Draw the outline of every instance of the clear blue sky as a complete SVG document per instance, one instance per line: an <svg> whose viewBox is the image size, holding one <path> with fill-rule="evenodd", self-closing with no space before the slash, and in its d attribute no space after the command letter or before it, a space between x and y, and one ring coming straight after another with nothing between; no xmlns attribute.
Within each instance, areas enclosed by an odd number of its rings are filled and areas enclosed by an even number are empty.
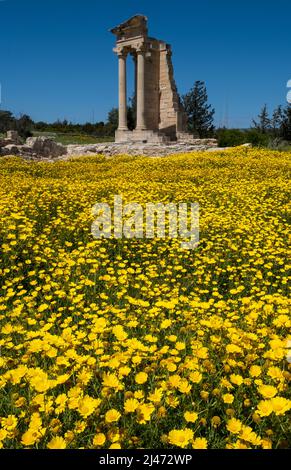
<svg viewBox="0 0 291 470"><path fill-rule="evenodd" d="M0 81L2 85L2 109L8 109L16 113L28 113L33 119L52 121L65 118L77 122L106 120L108 110L117 104L117 59L113 53L114 37L108 30L134 14L140 13L149 16L149 34L172 44L176 80L180 94L187 92L196 79L205 80L208 90L209 100L216 110L216 123L246 128L265 102L271 108L280 103L285 104L287 91L286 85L291 76L291 0L68 0L0 0ZM130 64L129 95L133 88L133 70Z"/></svg>

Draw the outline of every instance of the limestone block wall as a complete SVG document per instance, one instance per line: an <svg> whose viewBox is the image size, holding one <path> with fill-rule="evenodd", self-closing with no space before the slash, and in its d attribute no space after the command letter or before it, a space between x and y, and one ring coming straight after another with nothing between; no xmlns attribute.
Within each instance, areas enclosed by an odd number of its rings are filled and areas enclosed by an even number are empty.
<svg viewBox="0 0 291 470"><path fill-rule="evenodd" d="M158 50L152 50L149 55L146 59L145 76L145 98L146 120L147 128L151 130L158 130L159 126L159 114L160 94L159 83L160 61L160 55Z"/></svg>
<svg viewBox="0 0 291 470"><path fill-rule="evenodd" d="M159 83L160 91L160 115L159 130L169 136L175 138L177 132L185 130L185 118L174 78L174 71L171 57L172 55L171 48L169 45L161 43L160 46L160 85Z"/></svg>
<svg viewBox="0 0 291 470"><path fill-rule="evenodd" d="M180 99L174 77L174 71L172 61L172 54L170 46L161 41L149 38L149 42L145 48L149 51L146 55L145 78L145 118L147 129L155 131L159 131L174 140L177 138L177 132L181 132L185 131L186 125L186 117Z"/></svg>

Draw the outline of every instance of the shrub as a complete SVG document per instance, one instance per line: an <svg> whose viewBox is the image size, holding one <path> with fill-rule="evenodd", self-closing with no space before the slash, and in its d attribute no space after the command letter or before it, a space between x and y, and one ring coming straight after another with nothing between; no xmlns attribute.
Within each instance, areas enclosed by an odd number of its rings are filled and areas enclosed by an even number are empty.
<svg viewBox="0 0 291 470"><path fill-rule="evenodd" d="M268 135L260 133L258 130L254 129L249 130L231 129L217 129L216 136L218 140L218 147L232 147L241 145L245 143L250 143L255 146L260 147L267 147L269 142L270 137Z"/></svg>

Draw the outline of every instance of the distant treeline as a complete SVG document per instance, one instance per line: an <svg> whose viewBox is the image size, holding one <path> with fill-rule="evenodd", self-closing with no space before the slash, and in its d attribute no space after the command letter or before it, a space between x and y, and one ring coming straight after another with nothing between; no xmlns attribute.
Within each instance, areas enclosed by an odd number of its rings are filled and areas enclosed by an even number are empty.
<svg viewBox="0 0 291 470"><path fill-rule="evenodd" d="M100 137L113 136L117 126L116 124L109 121L105 123L103 122L79 124L74 124L66 120L61 121L59 120L53 123L47 123L43 121L35 122L27 115L22 115L18 118L13 115L10 111L0 111L0 133L4 133L10 130L17 130L20 136L24 138L31 136L34 131L67 134L79 134L90 135Z"/></svg>
<svg viewBox="0 0 291 470"><path fill-rule="evenodd" d="M183 95L182 99L188 118L189 131L200 137L216 137L220 147L240 145L247 142L257 146L275 148L282 148L291 142L291 106L289 103L286 107L278 106L270 116L266 104L262 109L256 120L252 122L250 129L245 130L237 129L215 129L213 123L214 111L207 101L207 95L204 82L195 82L194 86L187 95ZM118 125L118 108L113 108L108 114L107 122L102 122L79 124L74 124L66 120L47 123L43 121L35 122L27 115L22 115L17 118L9 111L0 111L0 134L12 130L17 130L20 136L25 138L37 131L50 133L91 136L99 138L113 137ZM135 110L134 99L131 99L128 108L128 129L135 129Z"/></svg>
<svg viewBox="0 0 291 470"><path fill-rule="evenodd" d="M57 121L53 123L49 124L44 122L38 122L34 123L33 130L43 132L61 133L63 134L67 133L72 134L82 134L94 136L98 137L113 136L116 129L110 122L104 123L105 122L90 123L88 122L84 124L74 124L65 120L63 121Z"/></svg>
<svg viewBox="0 0 291 470"><path fill-rule="evenodd" d="M271 115L269 113L266 105L264 105L256 120L252 120L252 126L249 130L233 129L218 129L215 133L221 147L230 146L236 146L245 143L251 143L255 146L272 148L277 149L283 148L287 146L291 143L291 106L289 103L286 107L280 106L276 107Z"/></svg>

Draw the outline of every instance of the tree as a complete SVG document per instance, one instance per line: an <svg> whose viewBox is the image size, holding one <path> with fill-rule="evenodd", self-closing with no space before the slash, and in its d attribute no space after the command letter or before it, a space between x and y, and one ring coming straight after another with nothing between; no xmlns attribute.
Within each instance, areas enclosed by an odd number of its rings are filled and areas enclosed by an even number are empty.
<svg viewBox="0 0 291 470"><path fill-rule="evenodd" d="M11 112L3 110L2 112L0 109L0 133L5 133L9 130L14 130L15 128L15 118Z"/></svg>
<svg viewBox="0 0 291 470"><path fill-rule="evenodd" d="M260 132L264 134L268 133L271 129L271 120L269 117L268 108L267 110L267 105L265 104L262 109L260 114L258 116L258 122L254 120L253 119L253 123L256 129L260 131Z"/></svg>
<svg viewBox="0 0 291 470"><path fill-rule="evenodd" d="M269 138L267 134L263 134L256 129L243 130L239 129L231 129L224 128L216 130L216 137L218 140L218 147L228 147L237 146L241 145L245 143L250 143L255 146L260 147L266 147L269 142Z"/></svg>
<svg viewBox="0 0 291 470"><path fill-rule="evenodd" d="M271 122L272 130L275 136L279 137L284 115L283 109L281 105L278 106L278 107L274 109Z"/></svg>
<svg viewBox="0 0 291 470"><path fill-rule="evenodd" d="M90 123L91 122L86 122L86 123L82 125L82 132L84 132L86 134L90 135L94 134L95 130L95 128L94 124Z"/></svg>
<svg viewBox="0 0 291 470"><path fill-rule="evenodd" d="M33 124L34 124L32 120L29 116L24 114L25 115L21 115L19 119L15 121L15 128L18 132L18 133L21 137L26 138L32 136L32 132Z"/></svg>
<svg viewBox="0 0 291 470"><path fill-rule="evenodd" d="M109 111L108 116L108 124L109 124L116 130L118 127L118 108L113 108Z"/></svg>
<svg viewBox="0 0 291 470"><path fill-rule="evenodd" d="M184 107L188 120L188 128L190 132L194 134L198 134L200 138L205 137L211 136L214 131L213 119L214 117L215 111L209 103L208 105L208 97L205 82L197 80L194 84L193 88L186 94L182 96L182 103Z"/></svg>
<svg viewBox="0 0 291 470"><path fill-rule="evenodd" d="M137 112L137 101L135 92L131 98L129 98L129 103L127 115L128 124L128 128L131 130L134 130L136 126L136 121L137 115L136 110Z"/></svg>
<svg viewBox="0 0 291 470"><path fill-rule="evenodd" d="M38 131L45 131L47 129L48 125L46 122L42 121L39 121L34 123L34 129Z"/></svg>
<svg viewBox="0 0 291 470"><path fill-rule="evenodd" d="M133 97L129 99L129 104L127 107L127 121L128 129L131 130L135 129L136 125L136 100L134 94ZM117 130L118 126L119 117L119 113L118 108L112 108L110 112L108 114L108 122L109 126L113 129L113 131Z"/></svg>
<svg viewBox="0 0 291 470"><path fill-rule="evenodd" d="M283 114L283 116L281 126L281 130L280 128L282 138L288 141L291 141L291 104L290 104L284 109Z"/></svg>

